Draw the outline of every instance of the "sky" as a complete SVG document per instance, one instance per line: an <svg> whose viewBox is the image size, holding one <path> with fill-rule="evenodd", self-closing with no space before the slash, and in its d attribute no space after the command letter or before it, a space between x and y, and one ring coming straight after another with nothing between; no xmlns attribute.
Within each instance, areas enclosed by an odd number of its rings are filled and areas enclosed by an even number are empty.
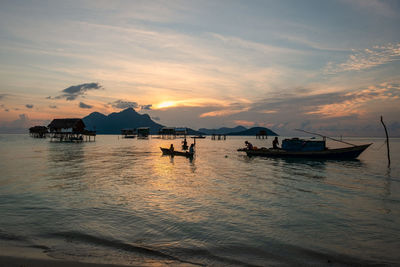
<svg viewBox="0 0 400 267"><path fill-rule="evenodd" d="M267 127L282 135L294 135L297 128L337 136L384 136L384 131L379 119L382 115L391 136L400 136L400 1L394 0L304 0L238 1L234 0L134 1L82 1L0 0L0 132L18 132L34 125L45 125L55 118L83 117L95 111L108 114L132 107L141 114L147 113L158 123L168 126L199 128L234 127L238 125Z"/></svg>

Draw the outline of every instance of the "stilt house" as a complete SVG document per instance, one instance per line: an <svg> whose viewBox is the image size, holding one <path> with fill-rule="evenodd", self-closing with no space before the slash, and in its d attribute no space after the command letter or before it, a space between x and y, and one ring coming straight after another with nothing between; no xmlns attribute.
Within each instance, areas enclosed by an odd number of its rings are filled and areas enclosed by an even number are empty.
<svg viewBox="0 0 400 267"><path fill-rule="evenodd" d="M74 118L69 118L65 119L54 119L48 126L50 131L51 141L55 139L59 141L70 142L79 142L83 141L83 137L89 137L89 142L91 136L95 136L95 132L85 130L85 125L82 119Z"/></svg>

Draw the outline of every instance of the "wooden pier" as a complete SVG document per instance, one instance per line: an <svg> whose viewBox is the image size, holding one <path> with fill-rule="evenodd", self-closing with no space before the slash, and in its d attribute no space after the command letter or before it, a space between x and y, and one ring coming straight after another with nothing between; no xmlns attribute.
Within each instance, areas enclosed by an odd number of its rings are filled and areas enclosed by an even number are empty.
<svg viewBox="0 0 400 267"><path fill-rule="evenodd" d="M226 134L212 134L211 139L212 140L226 140Z"/></svg>
<svg viewBox="0 0 400 267"><path fill-rule="evenodd" d="M131 139L136 137L136 129L122 129L121 132L122 138L124 138Z"/></svg>
<svg viewBox="0 0 400 267"><path fill-rule="evenodd" d="M256 135L256 139L268 139L267 132L264 130L260 130Z"/></svg>

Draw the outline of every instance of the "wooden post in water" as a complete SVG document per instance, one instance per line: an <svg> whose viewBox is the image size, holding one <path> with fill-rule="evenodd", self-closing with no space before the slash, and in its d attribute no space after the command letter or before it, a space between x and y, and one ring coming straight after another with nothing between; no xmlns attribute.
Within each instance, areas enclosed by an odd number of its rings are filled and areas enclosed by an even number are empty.
<svg viewBox="0 0 400 267"><path fill-rule="evenodd" d="M390 155L389 140L387 129L383 121L383 117L381 115L381 122L384 128L386 136L387 151L388 163L388 167L390 167L390 163L391 163L390 159Z"/></svg>

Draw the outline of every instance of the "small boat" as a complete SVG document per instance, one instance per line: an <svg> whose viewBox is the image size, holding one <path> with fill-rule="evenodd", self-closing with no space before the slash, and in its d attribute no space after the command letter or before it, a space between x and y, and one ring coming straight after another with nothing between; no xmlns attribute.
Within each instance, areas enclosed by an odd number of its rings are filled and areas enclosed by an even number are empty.
<svg viewBox="0 0 400 267"><path fill-rule="evenodd" d="M363 145L349 147L333 149L326 148L326 149L318 151L290 151L282 149L264 148L250 150L246 149L238 149L241 151L245 151L248 156L253 156L276 157L288 157L322 159L339 159L343 160L350 159L354 159L358 157L364 150L368 148L371 144L367 144Z"/></svg>
<svg viewBox="0 0 400 267"><path fill-rule="evenodd" d="M178 156L193 157L194 155L194 153L187 152L181 151L172 151L168 148L164 148L160 147L161 150L164 156L165 155Z"/></svg>
<svg viewBox="0 0 400 267"><path fill-rule="evenodd" d="M190 138L199 139L204 139L207 137L202 135L196 135L198 136L194 136Z"/></svg>
<svg viewBox="0 0 400 267"><path fill-rule="evenodd" d="M127 139L133 139L137 136L131 135L125 135L127 136L123 136L122 138Z"/></svg>

